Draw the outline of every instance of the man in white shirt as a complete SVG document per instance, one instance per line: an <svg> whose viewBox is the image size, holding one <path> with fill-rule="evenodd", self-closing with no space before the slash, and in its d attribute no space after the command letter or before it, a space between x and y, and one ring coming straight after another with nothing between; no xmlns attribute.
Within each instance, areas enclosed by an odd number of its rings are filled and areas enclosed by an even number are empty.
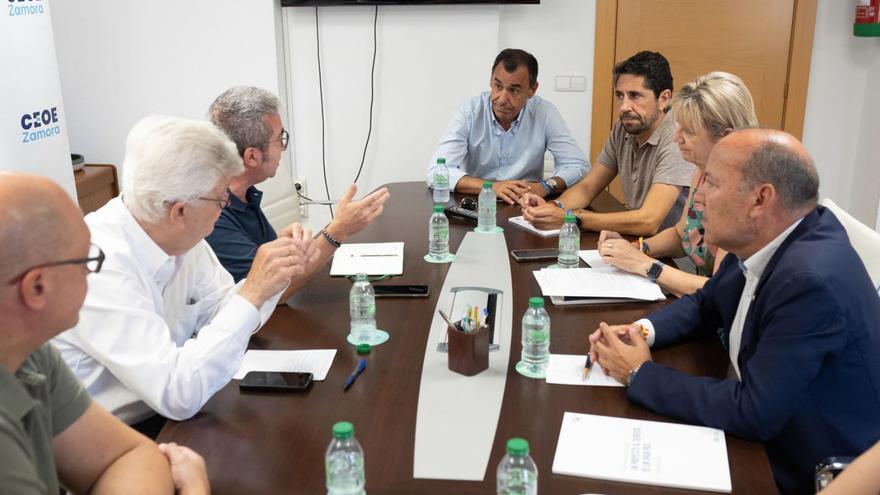
<svg viewBox="0 0 880 495"><path fill-rule="evenodd" d="M590 338L592 357L613 376L628 384L627 398L658 413L692 423L722 429L743 439L764 442L777 485L782 493L811 493L814 467L823 458L835 455L856 456L880 439L880 334L875 323L880 319L880 301L860 259L851 246L845 230L830 210L816 205L819 179L809 154L795 138L780 131L751 129L736 131L718 142L709 157L704 186L695 194L695 202L704 206L705 241L731 252L704 288L660 309L632 325L610 327L602 323ZM717 335L728 352L733 370L732 378L691 376L652 361L649 346L664 346L696 337ZM637 336L644 329L648 342Z"/></svg>
<svg viewBox="0 0 880 495"><path fill-rule="evenodd" d="M86 218L93 240L107 253L103 270L92 278L78 325L53 339L62 356L96 401L125 422L133 425L157 414L180 421L192 417L215 392L227 384L239 367L251 335L269 318L283 290L294 276L301 272L310 254L311 234L296 224L281 231L277 239L260 247L248 276L236 285L204 240L229 199L228 186L232 178L244 169L234 144L214 124L169 117L148 117L137 123L128 136L123 170L123 194Z"/></svg>

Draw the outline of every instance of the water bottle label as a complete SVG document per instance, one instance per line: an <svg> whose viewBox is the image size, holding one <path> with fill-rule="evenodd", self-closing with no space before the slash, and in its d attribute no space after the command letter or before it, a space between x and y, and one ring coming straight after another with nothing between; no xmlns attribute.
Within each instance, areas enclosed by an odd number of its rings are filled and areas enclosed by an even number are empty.
<svg viewBox="0 0 880 495"><path fill-rule="evenodd" d="M439 174L435 174L433 183L435 188L447 188L448 186L448 178L443 175Z"/></svg>
<svg viewBox="0 0 880 495"><path fill-rule="evenodd" d="M448 227L435 227L432 231L432 240L444 240L448 239L449 235L449 231Z"/></svg>

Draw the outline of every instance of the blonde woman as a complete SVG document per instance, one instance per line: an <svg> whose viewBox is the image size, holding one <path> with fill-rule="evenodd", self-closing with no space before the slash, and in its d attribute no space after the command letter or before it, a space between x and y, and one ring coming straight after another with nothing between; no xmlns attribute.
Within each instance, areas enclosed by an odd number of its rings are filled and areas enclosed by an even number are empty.
<svg viewBox="0 0 880 495"><path fill-rule="evenodd" d="M649 238L636 243L626 242L618 232L602 231L599 236L598 249L604 261L626 271L652 279L669 291L679 296L692 293L701 288L719 265L726 252L704 242L704 230L702 226L702 205L694 203L694 193L701 187L709 154L717 142L735 129L758 126L751 94L741 79L727 72L712 72L701 76L681 88L672 100L672 112L678 126L673 138L678 144L684 159L696 164L686 208L676 226L668 228ZM696 265L696 274L691 274L661 263L656 258L688 256Z"/></svg>

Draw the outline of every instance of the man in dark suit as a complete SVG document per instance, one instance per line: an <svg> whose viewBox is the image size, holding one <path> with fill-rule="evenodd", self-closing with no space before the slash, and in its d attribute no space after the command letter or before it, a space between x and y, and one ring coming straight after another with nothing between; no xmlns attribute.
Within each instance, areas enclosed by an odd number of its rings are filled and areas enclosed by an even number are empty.
<svg viewBox="0 0 880 495"><path fill-rule="evenodd" d="M815 463L829 455L858 455L880 439L880 301L841 224L829 210L817 205L818 177L811 159L801 143L784 132L757 129L733 132L714 147L707 166L705 183L695 200L703 205L707 241L731 252L703 289L681 299L631 325L609 326L603 323L590 337L592 357L612 375L628 384L627 398L656 412L692 423L720 428L733 435L765 443L778 488L785 493L810 493ZM651 361L650 345L662 346L698 336L718 333L731 358L732 378L692 377ZM643 329L648 339L638 337Z"/></svg>

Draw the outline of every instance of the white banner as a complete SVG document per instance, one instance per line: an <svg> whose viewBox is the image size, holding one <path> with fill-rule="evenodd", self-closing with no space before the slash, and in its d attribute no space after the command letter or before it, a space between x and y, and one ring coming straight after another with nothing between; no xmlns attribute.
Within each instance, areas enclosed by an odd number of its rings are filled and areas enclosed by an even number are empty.
<svg viewBox="0 0 880 495"><path fill-rule="evenodd" d="M0 80L0 170L21 170L49 177L65 188L75 200L76 194L69 148L49 5L49 0L5 0L0 15L0 66L4 69Z"/></svg>

